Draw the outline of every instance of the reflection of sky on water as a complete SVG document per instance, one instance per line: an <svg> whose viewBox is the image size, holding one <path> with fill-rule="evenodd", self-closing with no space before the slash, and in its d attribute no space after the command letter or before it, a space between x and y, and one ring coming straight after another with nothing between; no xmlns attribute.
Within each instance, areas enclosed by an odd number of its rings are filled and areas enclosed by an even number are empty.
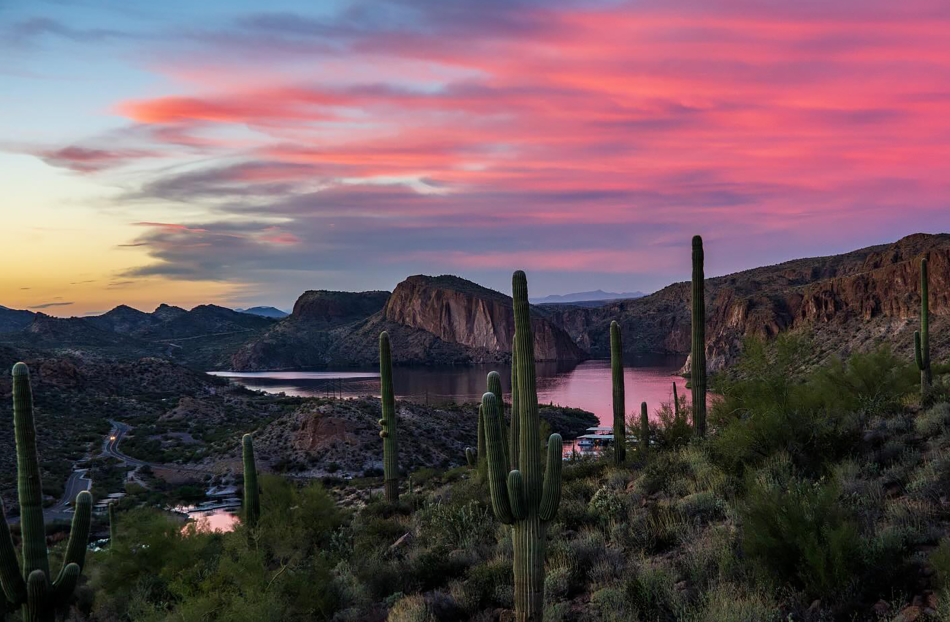
<svg viewBox="0 0 950 622"><path fill-rule="evenodd" d="M590 360L578 364L540 363L536 365L539 402L581 408L594 413L608 426L612 419L612 389L610 363L606 360ZM478 365L472 366L422 367L394 367L394 391L399 399L433 403L478 401L484 392L488 372L494 370L501 373L505 392L509 390L511 368L506 365ZM296 396L325 396L352 397L367 395L379 395L378 375L375 370L347 370L343 371L295 372L214 372L250 388ZM676 381L681 395L688 395L684 379L673 375L683 364L683 357L652 357L627 361L625 369L626 410L628 414L638 412L640 402L646 401L651 414L664 402L671 402L672 382Z"/></svg>

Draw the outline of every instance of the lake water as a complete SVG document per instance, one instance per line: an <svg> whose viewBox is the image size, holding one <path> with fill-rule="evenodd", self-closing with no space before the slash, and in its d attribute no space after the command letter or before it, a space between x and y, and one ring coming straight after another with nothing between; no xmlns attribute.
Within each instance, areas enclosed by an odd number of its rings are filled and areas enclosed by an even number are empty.
<svg viewBox="0 0 950 622"><path fill-rule="evenodd" d="M612 388L610 360L588 360L579 364L539 363L536 367L539 402L580 408L595 413L604 425L612 425ZM510 390L510 365L476 365L470 366L420 367L393 367L394 390L398 398L422 403L477 402L486 389L486 377L489 371L496 370L502 375L503 389L506 393ZM210 373L228 378L249 388L295 396L323 396L352 397L371 395L379 396L379 379L377 370L345 370L339 371L253 372L246 373L223 371ZM626 413L639 412L639 404L646 400L651 417L661 403L671 401L673 380L677 383L680 396L687 394L684 378L674 375L685 363L685 357L651 357L625 360Z"/></svg>

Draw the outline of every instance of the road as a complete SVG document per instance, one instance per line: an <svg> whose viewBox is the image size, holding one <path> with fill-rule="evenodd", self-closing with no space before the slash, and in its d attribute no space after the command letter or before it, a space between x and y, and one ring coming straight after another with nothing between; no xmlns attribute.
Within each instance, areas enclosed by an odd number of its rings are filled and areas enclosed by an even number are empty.
<svg viewBox="0 0 950 622"><path fill-rule="evenodd" d="M173 470L201 475L213 475L212 471L173 464L158 463L139 460L122 453L119 448L119 444L126 434L131 430L131 426L117 421L109 420L113 427L110 433L103 442L103 455L106 455L134 466L148 466L152 468L168 469Z"/></svg>

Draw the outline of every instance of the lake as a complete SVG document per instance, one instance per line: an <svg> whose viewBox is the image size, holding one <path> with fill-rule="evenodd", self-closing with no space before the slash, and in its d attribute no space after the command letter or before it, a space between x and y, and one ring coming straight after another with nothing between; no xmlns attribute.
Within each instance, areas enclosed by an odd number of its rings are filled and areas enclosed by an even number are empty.
<svg viewBox="0 0 950 622"><path fill-rule="evenodd" d="M536 368L539 403L574 407L593 412L604 425L612 425L612 388L610 360L588 360L579 364L537 363ZM397 398L421 403L470 402L478 401L485 390L487 372L494 370L501 374L504 392L510 391L510 365L473 365L429 367L399 366L393 368L394 391ZM210 374L226 377L249 388L295 396L355 397L369 395L379 396L379 380L377 370L348 370L333 371L249 372L216 371ZM680 395L687 394L684 379L674 375L684 364L685 356L670 357L643 357L625 361L626 413L639 412L640 402L647 401L651 417L661 403L671 401L672 381L676 381Z"/></svg>

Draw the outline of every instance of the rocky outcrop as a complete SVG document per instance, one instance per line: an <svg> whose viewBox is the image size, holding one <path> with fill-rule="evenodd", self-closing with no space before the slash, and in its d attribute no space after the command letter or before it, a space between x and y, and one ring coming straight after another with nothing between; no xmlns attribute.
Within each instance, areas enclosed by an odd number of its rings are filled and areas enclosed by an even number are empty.
<svg viewBox="0 0 950 622"><path fill-rule="evenodd" d="M409 277L398 285L390 297L383 312L388 321L423 330L448 343L454 343L495 353L510 354L514 332L514 322L511 298L502 294L454 276L433 277L419 275ZM532 319L536 361L583 360L587 355L563 329L537 314Z"/></svg>
<svg viewBox="0 0 950 622"><path fill-rule="evenodd" d="M295 303L291 316L294 321L307 322L314 326L322 326L326 327L343 324L366 318L382 309L390 296L389 292L383 291L351 292L339 292L323 290L310 290L301 295Z"/></svg>

